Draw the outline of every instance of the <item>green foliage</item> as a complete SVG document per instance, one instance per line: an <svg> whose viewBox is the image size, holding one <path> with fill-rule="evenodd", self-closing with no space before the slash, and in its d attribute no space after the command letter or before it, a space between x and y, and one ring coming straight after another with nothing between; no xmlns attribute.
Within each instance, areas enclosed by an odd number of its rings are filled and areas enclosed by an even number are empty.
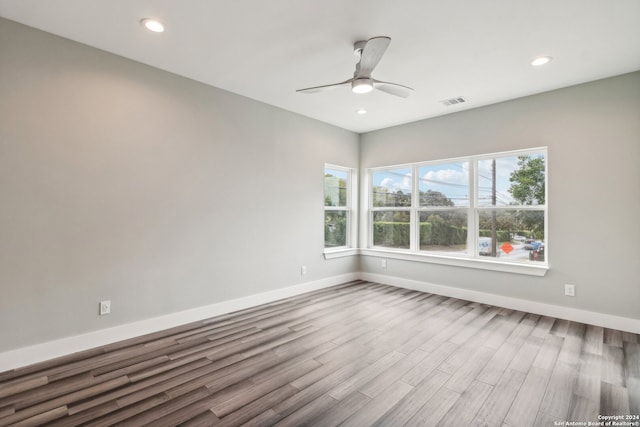
<svg viewBox="0 0 640 427"><path fill-rule="evenodd" d="M466 243L467 237L467 229L463 227L458 227L446 224L445 222L434 218L433 222L420 222L420 245L435 245L444 246L457 245ZM374 245L378 246L397 247L408 247L410 240L410 222L375 221L373 225L373 233Z"/></svg>
<svg viewBox="0 0 640 427"><path fill-rule="evenodd" d="M408 247L410 240L410 224L407 222L398 222L378 221L373 223L373 239L374 245L380 246L397 247Z"/></svg>
<svg viewBox="0 0 640 427"><path fill-rule="evenodd" d="M345 179L337 177L334 175L329 173L325 173L325 206L347 206L347 184Z"/></svg>
<svg viewBox="0 0 640 427"><path fill-rule="evenodd" d="M328 212L325 215L324 233L325 239L325 247L331 247L346 246L346 238L347 220L345 216L341 216L336 213Z"/></svg>
<svg viewBox="0 0 640 427"><path fill-rule="evenodd" d="M447 223L438 215L430 215L428 218L428 222L420 222L420 245L430 245L445 246L465 244L467 240L467 231L466 227L458 227Z"/></svg>
<svg viewBox="0 0 640 427"><path fill-rule="evenodd" d="M524 205L540 204L541 205L545 204L545 159L542 157L518 156L518 164L519 168L511 173L510 179L511 185L509 191L515 200Z"/></svg>
<svg viewBox="0 0 640 427"><path fill-rule="evenodd" d="M455 206L454 202L441 192L432 190L428 190L425 192L420 192L420 206L438 206L440 207L445 206Z"/></svg>
<svg viewBox="0 0 640 427"><path fill-rule="evenodd" d="M496 233L496 237L498 242L509 242L511 239L511 233L507 230L498 230ZM479 232L479 236L482 237L492 237L492 233L491 229L480 229Z"/></svg>
<svg viewBox="0 0 640 427"><path fill-rule="evenodd" d="M411 207L411 193L405 193L400 190L393 192L389 192L386 187L373 187L373 205L376 207Z"/></svg>

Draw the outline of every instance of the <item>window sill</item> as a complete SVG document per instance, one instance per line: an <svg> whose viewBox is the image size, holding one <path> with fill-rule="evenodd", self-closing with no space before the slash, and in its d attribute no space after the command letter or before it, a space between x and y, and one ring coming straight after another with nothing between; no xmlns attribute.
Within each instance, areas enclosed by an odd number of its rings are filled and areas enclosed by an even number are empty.
<svg viewBox="0 0 640 427"><path fill-rule="evenodd" d="M335 249L326 249L324 252L324 259L332 259L350 256L354 256L359 254L360 250L356 248L339 248Z"/></svg>
<svg viewBox="0 0 640 427"><path fill-rule="evenodd" d="M549 265L529 264L519 264L489 259L461 258L457 257L412 253L377 248L375 249L359 249L361 255L403 260L409 261L430 263L460 267L488 270L535 276L544 276L549 269Z"/></svg>

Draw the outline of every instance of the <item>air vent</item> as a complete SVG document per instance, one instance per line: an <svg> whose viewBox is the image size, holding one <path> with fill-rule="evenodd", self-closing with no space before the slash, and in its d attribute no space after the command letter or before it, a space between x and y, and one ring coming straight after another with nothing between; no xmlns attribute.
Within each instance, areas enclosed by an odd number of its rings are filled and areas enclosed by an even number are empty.
<svg viewBox="0 0 640 427"><path fill-rule="evenodd" d="M467 100L463 97L457 97L453 98L441 101L441 102L444 106L448 106L455 105L467 102Z"/></svg>

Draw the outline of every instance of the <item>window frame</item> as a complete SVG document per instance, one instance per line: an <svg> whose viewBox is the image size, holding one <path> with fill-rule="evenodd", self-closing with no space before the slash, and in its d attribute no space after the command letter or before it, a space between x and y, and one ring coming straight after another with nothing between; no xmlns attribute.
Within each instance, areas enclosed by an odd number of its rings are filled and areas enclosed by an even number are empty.
<svg viewBox="0 0 640 427"><path fill-rule="evenodd" d="M368 210L362 221L366 221L366 246L359 252L364 255L483 269L542 276L549 270L548 197L549 174L548 169L548 147L535 148L444 159L370 168L366 170L366 190L363 198ZM537 205L514 205L480 206L478 194L478 165L480 161L500 158L542 154L545 162L545 204ZM498 211L542 211L544 218L545 261L528 262L480 256L478 246L479 242L480 212L493 210ZM373 221L374 212L382 210L396 210L398 207L373 207L373 177L375 173L390 170L412 168L412 189L410 213L410 236L409 249L402 249L373 245L374 230ZM469 200L468 207L420 206L420 180L419 171L422 166L468 162L469 172ZM428 251L420 250L420 212L435 210L467 210L467 249L465 253Z"/></svg>
<svg viewBox="0 0 640 427"><path fill-rule="evenodd" d="M346 184L346 202L345 206L324 206L325 219L326 217L326 212L346 212L346 229L345 233L346 241L344 246L328 247L324 246L323 252L325 259L330 259L345 256L358 255L357 242L357 226L358 222L357 201L357 173L356 169L328 163L325 163L323 170L323 182L328 169L347 173ZM327 197L323 188L323 201Z"/></svg>

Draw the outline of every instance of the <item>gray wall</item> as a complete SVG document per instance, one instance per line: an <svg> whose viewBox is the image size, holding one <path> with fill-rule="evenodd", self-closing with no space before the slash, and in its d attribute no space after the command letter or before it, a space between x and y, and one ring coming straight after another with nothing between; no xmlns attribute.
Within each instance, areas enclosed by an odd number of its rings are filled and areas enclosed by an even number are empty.
<svg viewBox="0 0 640 427"><path fill-rule="evenodd" d="M357 168L360 147L358 135L45 33L0 18L0 338L0 352L14 348L359 270L357 257L323 260L323 164L327 162ZM112 299L112 315L97 317L98 300ZM308 274L302 278L299 266L308 265Z"/></svg>
<svg viewBox="0 0 640 427"><path fill-rule="evenodd" d="M640 72L603 80L361 135L361 169L389 165L544 146L548 146L549 228L548 244L551 268L545 277L535 277L406 261L388 260L388 270L381 270L378 258L362 257L361 271L398 277L633 318L640 319L640 155ZM563 295L564 283L576 284L576 297L570 298Z"/></svg>

